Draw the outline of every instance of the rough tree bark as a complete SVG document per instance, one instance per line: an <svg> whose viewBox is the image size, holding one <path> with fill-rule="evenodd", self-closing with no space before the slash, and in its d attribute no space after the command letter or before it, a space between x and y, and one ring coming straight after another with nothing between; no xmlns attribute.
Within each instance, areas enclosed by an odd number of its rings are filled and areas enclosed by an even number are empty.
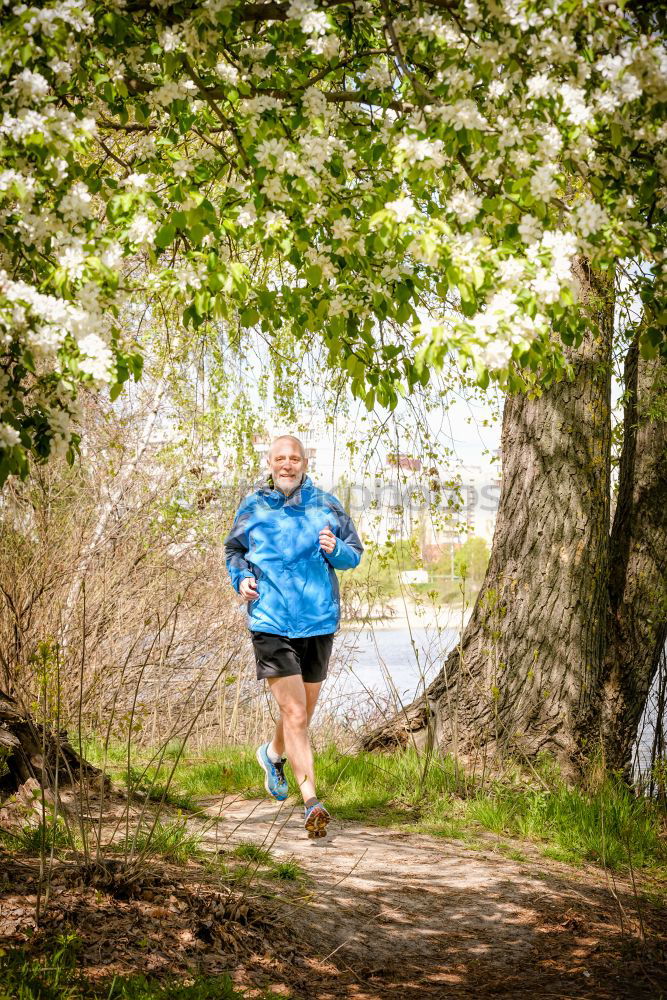
<svg viewBox="0 0 667 1000"><path fill-rule="evenodd" d="M635 338L626 357L625 376L626 395L623 444L620 461L618 495L610 542L609 601L599 720L600 733L608 761L616 768L628 769L633 741L667 638L667 361L664 357L649 361L639 357L638 342Z"/></svg>
<svg viewBox="0 0 667 1000"><path fill-rule="evenodd" d="M664 423L658 436L652 425L632 426L624 456L623 491L617 510L613 536L609 530L611 429L610 404L613 300L610 288L578 261L575 265L584 294L596 315L596 327L578 349L568 352L576 377L551 386L537 399L511 395L505 403L502 437L503 479L493 546L485 579L462 639L425 695L364 739L366 749L431 741L470 760L480 754L507 753L530 757L547 750L574 776L587 757L599 749L601 733L613 727L617 737L604 740L610 764L626 760L665 630L665 528ZM655 377L655 367L639 365L639 406L646 383ZM650 623L640 623L647 607L652 609Z"/></svg>

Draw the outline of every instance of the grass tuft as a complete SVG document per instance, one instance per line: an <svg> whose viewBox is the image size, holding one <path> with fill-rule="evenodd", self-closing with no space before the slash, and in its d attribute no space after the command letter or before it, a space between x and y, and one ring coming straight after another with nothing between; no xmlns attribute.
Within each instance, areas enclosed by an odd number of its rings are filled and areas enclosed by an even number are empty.
<svg viewBox="0 0 667 1000"><path fill-rule="evenodd" d="M273 864L273 859L270 851L251 842L239 843L231 852L234 856L248 862L256 863L261 865L268 866Z"/></svg>
<svg viewBox="0 0 667 1000"><path fill-rule="evenodd" d="M273 868L270 874L277 879L285 881L301 881L305 879L305 871L295 860L291 859L286 861L276 863Z"/></svg>
<svg viewBox="0 0 667 1000"><path fill-rule="evenodd" d="M4 842L9 848L32 854L38 854L43 850L48 851L75 847L76 844L64 821L59 816L55 823L51 821L45 824L41 822L36 825L26 825L20 831L0 830L0 841Z"/></svg>
<svg viewBox="0 0 667 1000"><path fill-rule="evenodd" d="M200 853L201 839L200 834L188 832L186 820L182 820L164 824L158 821L152 830L140 831L136 838L134 845L134 853L152 856L160 856L167 860L177 864L183 864Z"/></svg>

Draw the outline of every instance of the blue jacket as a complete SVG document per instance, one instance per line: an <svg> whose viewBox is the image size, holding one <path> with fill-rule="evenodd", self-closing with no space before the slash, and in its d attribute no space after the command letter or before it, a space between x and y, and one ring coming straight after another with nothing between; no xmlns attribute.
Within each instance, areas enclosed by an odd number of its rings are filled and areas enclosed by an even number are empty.
<svg viewBox="0 0 667 1000"><path fill-rule="evenodd" d="M232 529L225 542L226 565L233 585L237 591L243 577L255 577L259 598L248 604L248 623L250 630L297 638L334 633L338 627L340 615L339 589L335 571L357 567L363 548L350 517L335 497L315 487L310 478L306 475L301 484L288 498L270 483L247 497L238 509ZM325 554L319 544L319 531L328 525L338 540L332 554Z"/></svg>

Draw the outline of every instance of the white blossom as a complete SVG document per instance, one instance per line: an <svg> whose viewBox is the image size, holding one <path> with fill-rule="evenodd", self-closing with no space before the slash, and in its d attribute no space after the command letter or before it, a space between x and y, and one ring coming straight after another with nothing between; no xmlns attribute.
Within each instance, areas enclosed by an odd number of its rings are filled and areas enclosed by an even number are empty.
<svg viewBox="0 0 667 1000"><path fill-rule="evenodd" d="M558 230L549 230L544 232L540 245L540 252L547 250L552 256L552 267L555 273L561 281L571 280L571 264L578 250L578 244L576 236L571 232L565 232Z"/></svg>
<svg viewBox="0 0 667 1000"><path fill-rule="evenodd" d="M72 72L72 66L70 62L55 57L47 63L54 73L58 82L63 82L71 76Z"/></svg>
<svg viewBox="0 0 667 1000"><path fill-rule="evenodd" d="M586 124L591 121L593 116L592 109L587 105L584 92L581 88L573 86L567 83L562 83L559 88L559 91L563 105L571 122L576 125Z"/></svg>
<svg viewBox="0 0 667 1000"><path fill-rule="evenodd" d="M172 167L174 175L181 178L185 177L195 168L195 164L193 161L183 158L174 162Z"/></svg>
<svg viewBox="0 0 667 1000"><path fill-rule="evenodd" d="M334 295L329 303L328 312L330 316L339 316L337 315L345 316L349 315L351 308L342 295Z"/></svg>
<svg viewBox="0 0 667 1000"><path fill-rule="evenodd" d="M416 207L413 201L410 197L403 197L392 201L387 202L385 206L388 211L394 216L397 222L406 222L410 217L414 215L416 211Z"/></svg>
<svg viewBox="0 0 667 1000"><path fill-rule="evenodd" d="M287 140L278 138L272 137L262 141L257 147L254 154L257 161L261 166L270 167L275 166L280 170L283 166L285 154L288 150Z"/></svg>
<svg viewBox="0 0 667 1000"><path fill-rule="evenodd" d="M497 371L506 368L507 365L512 355L512 346L507 341L497 338L482 346L481 351L481 357L484 364L490 370Z"/></svg>
<svg viewBox="0 0 667 1000"><path fill-rule="evenodd" d="M49 408L47 411L47 419L50 427L53 434L61 437L67 444L71 436L71 414L61 408Z"/></svg>
<svg viewBox="0 0 667 1000"><path fill-rule="evenodd" d="M558 129L554 126L550 126L544 130L539 146L539 151L541 156L548 160L557 156L561 150L563 145L563 139Z"/></svg>
<svg viewBox="0 0 667 1000"><path fill-rule="evenodd" d="M609 220L607 213L602 207L592 200L588 199L578 205L575 212L577 226L582 235L586 237L595 233L608 224Z"/></svg>
<svg viewBox="0 0 667 1000"><path fill-rule="evenodd" d="M123 249L120 244L116 242L109 244L101 255L101 262L107 267L113 270L117 268L123 257Z"/></svg>
<svg viewBox="0 0 667 1000"><path fill-rule="evenodd" d="M77 280L83 277L86 254L81 242L73 242L72 244L64 248L57 258L58 265L64 270L71 279Z"/></svg>
<svg viewBox="0 0 667 1000"><path fill-rule="evenodd" d="M326 34L329 26L328 15L323 11L317 11L313 10L301 18L301 29L305 34L321 36Z"/></svg>
<svg viewBox="0 0 667 1000"><path fill-rule="evenodd" d="M289 197L283 186L280 178L275 174L269 176L263 183L261 189L264 194L272 201L281 202L287 201Z"/></svg>
<svg viewBox="0 0 667 1000"><path fill-rule="evenodd" d="M556 165L551 163L540 165L531 176L530 187L531 193L537 198L548 200L555 194L558 188L558 184L554 177Z"/></svg>
<svg viewBox="0 0 667 1000"><path fill-rule="evenodd" d="M506 93L508 84L506 80L502 79L498 79L492 81L489 85L488 90L489 96L495 99L501 97Z"/></svg>
<svg viewBox="0 0 667 1000"><path fill-rule="evenodd" d="M551 304L559 300L560 295L561 283L557 275L554 271L544 267L539 267L531 284L532 289L537 297L542 301L548 304Z"/></svg>
<svg viewBox="0 0 667 1000"><path fill-rule="evenodd" d="M138 244L153 244L156 230L156 225L147 215L139 213L132 221L128 229L128 239L132 242Z"/></svg>
<svg viewBox="0 0 667 1000"><path fill-rule="evenodd" d="M261 115L263 112L271 110L281 110L283 107L283 103L280 99L267 95L259 95L252 98L245 98L240 101L238 105L242 113L253 115Z"/></svg>
<svg viewBox="0 0 667 1000"><path fill-rule="evenodd" d="M235 86L239 81L240 76L239 71L234 65L223 60L220 60L216 65L215 70L217 75L225 82L233 86Z"/></svg>
<svg viewBox="0 0 667 1000"><path fill-rule="evenodd" d="M529 167L532 161L532 157L529 151L523 148L519 148L512 151L510 155L512 161L518 170L522 171Z"/></svg>
<svg viewBox="0 0 667 1000"><path fill-rule="evenodd" d="M350 239L356 233L349 218L343 216L333 221L332 234L333 238L344 242Z"/></svg>
<svg viewBox="0 0 667 1000"><path fill-rule="evenodd" d="M443 121L451 123L457 132L460 128L485 130L488 126L488 122L479 110L473 99L466 98L457 101L451 105L446 105L433 109Z"/></svg>
<svg viewBox="0 0 667 1000"><path fill-rule="evenodd" d="M531 244L537 241L541 238L543 230L542 225L536 217L525 213L521 218L518 228L519 234L523 242L527 244Z"/></svg>
<svg viewBox="0 0 667 1000"><path fill-rule="evenodd" d="M83 372L90 375L97 381L110 382L112 376L113 356L111 350L97 334L92 333L79 340L78 345L79 351L83 356L79 361L79 366Z"/></svg>
<svg viewBox="0 0 667 1000"><path fill-rule="evenodd" d="M303 103L312 117L320 117L324 115L327 107L327 99L323 92L318 88L313 86L306 89L303 94L302 99Z"/></svg>
<svg viewBox="0 0 667 1000"><path fill-rule="evenodd" d="M75 223L84 218L88 218L92 212L92 195L84 183L78 181L73 185L71 190L61 199L58 206L59 210L65 221Z"/></svg>
<svg viewBox="0 0 667 1000"><path fill-rule="evenodd" d="M249 202L241 207L236 220L237 224L243 228L247 228L254 224L257 220L257 216L255 207L253 203Z"/></svg>
<svg viewBox="0 0 667 1000"><path fill-rule="evenodd" d="M38 72L34 72L26 68L13 79L12 84L12 91L21 99L28 100L32 100L45 97L49 90L49 86L48 82L44 76Z"/></svg>
<svg viewBox="0 0 667 1000"><path fill-rule="evenodd" d="M613 90L616 100L621 103L627 103L635 100L641 97L643 90L642 86L638 78L633 73L625 73L613 86Z"/></svg>
<svg viewBox="0 0 667 1000"><path fill-rule="evenodd" d="M181 47L183 43L180 33L171 28L166 28L160 33L159 37L160 45L165 52L170 52L175 51Z"/></svg>
<svg viewBox="0 0 667 1000"><path fill-rule="evenodd" d="M189 96L192 90L196 89L196 85L191 81L169 81L152 91L149 96L151 103L167 107L175 100L181 100Z"/></svg>
<svg viewBox="0 0 667 1000"><path fill-rule="evenodd" d="M313 248L308 248L304 256L308 263L321 269L323 279L327 280L335 276L336 270L331 260L328 255L320 252Z"/></svg>
<svg viewBox="0 0 667 1000"><path fill-rule="evenodd" d="M525 270L523 260L513 256L499 262L497 269L500 280L503 284L514 285L523 275Z"/></svg>
<svg viewBox="0 0 667 1000"><path fill-rule="evenodd" d="M529 78L526 85L527 91L530 97L535 98L541 98L549 96L553 91L553 83L551 79L547 74L539 73Z"/></svg>
<svg viewBox="0 0 667 1000"><path fill-rule="evenodd" d="M339 50L340 44L338 36L332 33L330 34L318 34L310 36L306 43L307 48L315 55L324 57L329 60L336 56Z"/></svg>
<svg viewBox="0 0 667 1000"><path fill-rule="evenodd" d="M443 140L433 140L425 138L421 138L411 135L403 135L396 144L397 150L401 152L406 160L410 162L423 162L428 161L429 166L436 168L442 167L446 163L447 159L443 151Z"/></svg>
<svg viewBox="0 0 667 1000"><path fill-rule="evenodd" d="M263 218L265 229L265 235L271 235L274 231L286 229L289 224L289 220L287 216L284 212L271 210L266 212Z"/></svg>
<svg viewBox="0 0 667 1000"><path fill-rule="evenodd" d="M0 173L0 192L6 191L12 184L22 182L22 175L13 169L9 169Z"/></svg>
<svg viewBox="0 0 667 1000"><path fill-rule="evenodd" d="M64 341L67 331L60 325L45 323L32 328L27 331L25 338L27 345L35 357L45 359L53 358Z"/></svg>
<svg viewBox="0 0 667 1000"><path fill-rule="evenodd" d="M392 86L392 77L387 66L381 63L372 63L360 76L360 80L374 88L382 89Z"/></svg>
<svg viewBox="0 0 667 1000"><path fill-rule="evenodd" d="M8 449L20 443L20 436L18 431L12 426L4 422L0 423L0 448Z"/></svg>
<svg viewBox="0 0 667 1000"><path fill-rule="evenodd" d="M145 190L149 183L150 179L149 174L133 172L126 177L122 181L123 186L130 189L138 191Z"/></svg>
<svg viewBox="0 0 667 1000"><path fill-rule="evenodd" d="M452 195L447 204L448 209L457 216L458 220L463 224L467 224L475 219L482 205L482 198L465 189L460 189Z"/></svg>

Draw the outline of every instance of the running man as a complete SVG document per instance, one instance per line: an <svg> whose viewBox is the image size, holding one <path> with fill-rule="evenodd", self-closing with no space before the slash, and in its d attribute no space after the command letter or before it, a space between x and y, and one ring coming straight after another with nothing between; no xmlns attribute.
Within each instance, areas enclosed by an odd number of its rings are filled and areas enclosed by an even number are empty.
<svg viewBox="0 0 667 1000"><path fill-rule="evenodd" d="M340 616L338 580L335 571L357 567L363 549L352 521L335 497L315 487L306 472L308 463L302 443L294 436L278 436L271 444L267 458L270 475L267 484L244 499L237 512L232 529L225 542L226 565L234 588L248 603L248 623L253 643L258 679L266 679L281 713L272 740L257 749L256 757L265 774L265 788L277 801L284 801L289 793L283 766L288 758L304 801L304 823L310 837L324 837L331 816L316 795L313 758L308 729L326 672Z"/></svg>

